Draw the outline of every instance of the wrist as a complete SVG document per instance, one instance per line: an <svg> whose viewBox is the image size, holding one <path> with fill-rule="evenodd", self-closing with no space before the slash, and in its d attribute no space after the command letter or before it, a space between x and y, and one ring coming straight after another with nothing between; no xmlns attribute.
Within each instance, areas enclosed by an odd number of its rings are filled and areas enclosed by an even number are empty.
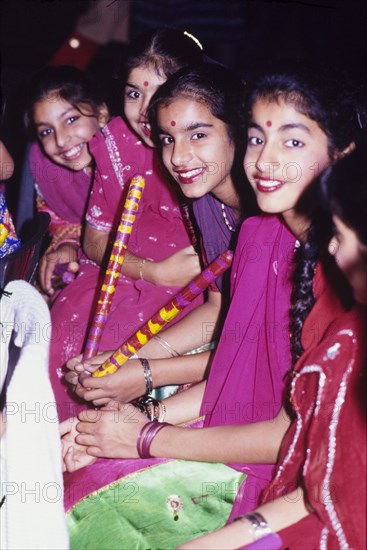
<svg viewBox="0 0 367 550"><path fill-rule="evenodd" d="M247 514L236 518L235 517L234 521L239 521L242 523L244 523L251 537L253 542L258 540L268 535L272 534L272 531L268 524L267 520L258 512L251 512Z"/></svg>

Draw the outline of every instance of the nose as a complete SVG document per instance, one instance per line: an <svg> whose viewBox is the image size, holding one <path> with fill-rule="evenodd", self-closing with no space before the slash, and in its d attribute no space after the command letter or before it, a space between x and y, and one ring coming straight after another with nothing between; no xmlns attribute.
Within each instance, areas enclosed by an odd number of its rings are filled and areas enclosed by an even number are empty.
<svg viewBox="0 0 367 550"><path fill-rule="evenodd" d="M192 158L192 154L191 149L189 143L176 141L174 144L171 157L171 162L173 166L177 167L182 166L188 163Z"/></svg>
<svg viewBox="0 0 367 550"><path fill-rule="evenodd" d="M259 151L255 163L256 168L262 175L271 179L275 179L275 174L280 165L276 155L275 146L268 142L263 145L263 146Z"/></svg>
<svg viewBox="0 0 367 550"><path fill-rule="evenodd" d="M146 95L142 102L140 104L139 108L139 112L140 116L146 117L147 116L147 112L150 100L150 96Z"/></svg>
<svg viewBox="0 0 367 550"><path fill-rule="evenodd" d="M69 140L69 134L66 128L59 128L55 130L55 139L56 143L59 148L64 148L67 143Z"/></svg>

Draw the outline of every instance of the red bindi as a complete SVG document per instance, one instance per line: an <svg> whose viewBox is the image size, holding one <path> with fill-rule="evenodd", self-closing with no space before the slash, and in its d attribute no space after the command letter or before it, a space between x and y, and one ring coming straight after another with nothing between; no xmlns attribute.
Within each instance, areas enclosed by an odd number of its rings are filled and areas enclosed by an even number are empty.
<svg viewBox="0 0 367 550"><path fill-rule="evenodd" d="M144 81L143 84L146 88L149 84L149 82L148 81Z"/></svg>
<svg viewBox="0 0 367 550"><path fill-rule="evenodd" d="M176 124L176 123L173 119L170 124L172 125L170 126L175 126Z"/></svg>
<svg viewBox="0 0 367 550"><path fill-rule="evenodd" d="M272 123L269 119L266 123L267 128L268 127L271 127L272 125Z"/></svg>

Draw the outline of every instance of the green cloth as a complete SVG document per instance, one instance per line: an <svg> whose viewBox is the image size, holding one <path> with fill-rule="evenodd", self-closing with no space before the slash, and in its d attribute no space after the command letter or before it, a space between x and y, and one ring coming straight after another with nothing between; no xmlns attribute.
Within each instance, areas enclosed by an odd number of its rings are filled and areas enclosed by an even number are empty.
<svg viewBox="0 0 367 550"><path fill-rule="evenodd" d="M173 549L185 541L216 529L224 525L230 513L234 499L241 484L246 476L223 464L173 460L133 473L89 495L77 503L67 515L71 550L122 550ZM175 514L174 507L178 501L180 507Z"/></svg>

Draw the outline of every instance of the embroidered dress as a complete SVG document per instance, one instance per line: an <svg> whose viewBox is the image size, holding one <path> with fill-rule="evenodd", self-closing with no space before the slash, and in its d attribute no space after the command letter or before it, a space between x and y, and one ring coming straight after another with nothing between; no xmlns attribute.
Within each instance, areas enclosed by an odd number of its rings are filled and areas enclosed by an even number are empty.
<svg viewBox="0 0 367 550"><path fill-rule="evenodd" d="M92 191L86 216L87 223L99 231L110 233L117 225L131 178L138 173L144 176L146 184L127 249L135 255L159 262L191 244L175 193L168 187L160 171L155 151L143 145L120 118L115 118L88 143L97 165ZM103 274L98 266L83 255L80 261L80 269L77 278L59 293L51 309L53 328L50 355L50 375L58 404L60 421L69 417L86 406L76 402L76 395L67 393L68 388L62 381L62 367L67 360L82 351L88 325L94 313L94 301L98 295ZM100 344L100 350L116 349L120 345L178 292L178 287L162 286L120 275L114 296L109 316ZM201 295L174 320L177 321L202 302Z"/></svg>
<svg viewBox="0 0 367 550"><path fill-rule="evenodd" d="M19 249L21 243L16 234L15 231L12 219L8 210L5 199L2 193L0 193L0 258L4 258L6 256Z"/></svg>
<svg viewBox="0 0 367 550"><path fill-rule="evenodd" d="M287 494L300 485L304 487L306 500L314 512L303 520L280 532L284 547L300 550L313 548L330 549L366 549L366 429L365 406L366 384L365 354L366 314L360 308L346 312L324 279L318 266L315 289L317 300L303 327L302 342L305 352L296 365L291 391L291 401L296 417L284 440L275 478L266 490L262 501L266 502Z"/></svg>

